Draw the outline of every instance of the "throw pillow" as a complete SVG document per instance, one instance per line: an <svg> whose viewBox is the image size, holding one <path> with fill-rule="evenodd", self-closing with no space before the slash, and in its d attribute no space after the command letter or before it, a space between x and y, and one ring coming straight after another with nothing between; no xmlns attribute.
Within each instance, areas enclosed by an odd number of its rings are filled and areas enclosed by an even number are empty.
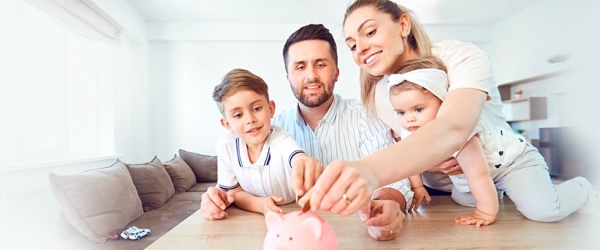
<svg viewBox="0 0 600 250"><path fill-rule="evenodd" d="M194 173L187 163L178 156L174 154L174 158L167 162L163 163L163 165L169 175L174 186L176 192L184 192L190 189L197 182Z"/></svg>
<svg viewBox="0 0 600 250"><path fill-rule="evenodd" d="M206 155L190 152L180 149L179 152L180 157L190 166L196 177L197 183L212 182L217 182L217 156L212 156Z"/></svg>
<svg viewBox="0 0 600 250"><path fill-rule="evenodd" d="M167 200L173 196L175 192L173 184L169 175L158 158L155 156L152 161L142 164L126 164L138 194L142 202L142 206L145 212L147 212L161 207Z"/></svg>
<svg viewBox="0 0 600 250"><path fill-rule="evenodd" d="M114 164L107 168L97 169L75 174L61 175L49 172L49 182L51 190L58 202L64 214L73 227L92 241L105 242L112 231L118 228L122 228L143 214L141 202L125 164L117 160Z"/></svg>

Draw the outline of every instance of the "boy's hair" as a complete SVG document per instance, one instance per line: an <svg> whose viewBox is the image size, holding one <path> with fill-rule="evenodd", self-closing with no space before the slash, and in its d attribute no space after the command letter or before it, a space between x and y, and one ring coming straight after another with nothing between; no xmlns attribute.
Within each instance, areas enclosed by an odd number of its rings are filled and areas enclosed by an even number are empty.
<svg viewBox="0 0 600 250"><path fill-rule="evenodd" d="M223 103L222 105L223 100L242 90L248 90L265 97L269 102L268 86L262 78L244 69L236 68L226 73L221 82L214 88L212 96L218 107L221 114L225 117Z"/></svg>
<svg viewBox="0 0 600 250"><path fill-rule="evenodd" d="M288 72L288 55L289 47L294 44L302 41L309 40L319 40L328 42L330 49L331 54L334 59L336 67L338 66L337 46L333 37L329 30L321 24L309 24L300 28L290 35L286 41L283 48L283 56L286 73Z"/></svg>
<svg viewBox="0 0 600 250"><path fill-rule="evenodd" d="M438 69L446 72L447 70L445 66L441 60L434 56L430 55L429 56L425 56L415 59L410 60L403 64L395 73L398 74L402 74L419 69L424 69L429 68L434 69ZM403 91L411 89L416 89L420 90L424 93L429 93L431 92L422 86L406 80L390 88L390 95L394 95L398 94Z"/></svg>

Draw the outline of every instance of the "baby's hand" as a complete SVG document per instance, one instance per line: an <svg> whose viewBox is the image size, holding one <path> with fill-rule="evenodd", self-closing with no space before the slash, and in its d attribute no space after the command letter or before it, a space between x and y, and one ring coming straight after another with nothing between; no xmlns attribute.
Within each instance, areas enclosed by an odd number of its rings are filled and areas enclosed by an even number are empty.
<svg viewBox="0 0 600 250"><path fill-rule="evenodd" d="M418 209L422 203L425 198L426 203L429 204L431 200L431 199L427 191L424 186L422 186L412 189L414 193L412 204L408 204L410 205L407 210L410 211L414 211Z"/></svg>
<svg viewBox="0 0 600 250"><path fill-rule="evenodd" d="M283 211L281 208L276 205L276 203L283 201L283 197L271 196L269 197L264 197L263 200L263 215L270 211L278 213L282 213Z"/></svg>
<svg viewBox="0 0 600 250"><path fill-rule="evenodd" d="M474 225L477 227L479 227L483 225L486 226L491 224L495 221L496 217L496 215L492 215L486 214L477 209L471 214L465 215L455 218L455 223L457 223L463 225Z"/></svg>

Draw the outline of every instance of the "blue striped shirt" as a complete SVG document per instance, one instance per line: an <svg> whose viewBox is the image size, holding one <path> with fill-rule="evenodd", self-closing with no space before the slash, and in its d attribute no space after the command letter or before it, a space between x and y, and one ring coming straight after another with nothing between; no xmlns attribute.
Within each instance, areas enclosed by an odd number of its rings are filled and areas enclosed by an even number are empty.
<svg viewBox="0 0 600 250"><path fill-rule="evenodd" d="M281 127L294 137L307 154L317 159L325 166L335 160L358 160L369 154L373 153L394 143L389 127L376 117L367 115L363 107L357 100L351 99L343 99L339 95L335 95L331 106L328 111L318 124L314 132L304 120L300 114L297 106L285 110L273 118L272 124Z"/></svg>
<svg viewBox="0 0 600 250"><path fill-rule="evenodd" d="M272 119L272 125L281 127L295 138L299 145L304 149L305 153L319 160L324 167L335 160L344 160L348 161L359 160L365 156L391 145L394 143L390 128L374 115L368 115L362 105L356 99L345 99L335 94L334 99L328 111L318 124L314 132L300 114L297 105L282 112ZM411 204L413 196L408 179L404 179L386 186L397 190L405 196L407 204Z"/></svg>

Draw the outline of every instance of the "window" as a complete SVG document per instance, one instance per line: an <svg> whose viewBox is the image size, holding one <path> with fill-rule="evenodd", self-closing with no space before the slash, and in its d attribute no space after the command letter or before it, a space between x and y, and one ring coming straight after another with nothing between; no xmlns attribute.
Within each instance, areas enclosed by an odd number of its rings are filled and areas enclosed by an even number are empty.
<svg viewBox="0 0 600 250"><path fill-rule="evenodd" d="M115 46L85 38L72 32L52 18L23 2L14 0L2 2L0 21L7 32L1 46L2 55L0 62L8 72L0 74L0 114L2 118L0 130L0 171L34 163L113 155L114 151L114 55Z"/></svg>

